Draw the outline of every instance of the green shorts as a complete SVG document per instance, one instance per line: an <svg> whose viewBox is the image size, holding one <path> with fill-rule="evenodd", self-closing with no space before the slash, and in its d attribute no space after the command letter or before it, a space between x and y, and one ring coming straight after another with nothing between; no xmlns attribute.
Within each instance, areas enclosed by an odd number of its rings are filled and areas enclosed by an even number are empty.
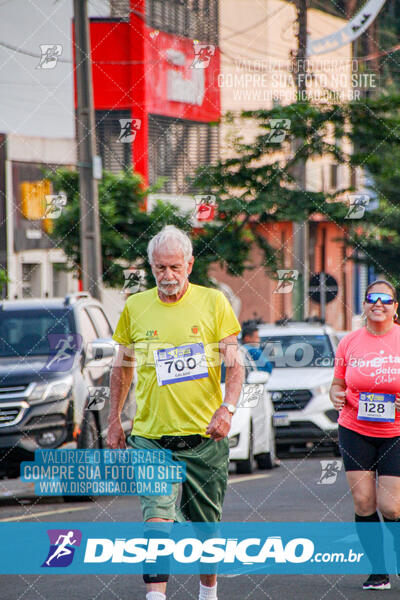
<svg viewBox="0 0 400 600"><path fill-rule="evenodd" d="M186 478L182 485L182 493L179 509L176 505L180 484L176 483L172 484L172 494L156 496L139 496L144 520L145 521L156 517L176 521L213 522L220 521L222 513L222 506L226 490L228 477L229 451L228 438L217 442L211 439L202 442L194 448L172 452L173 460L182 461L186 463ZM157 441L135 435L130 438L131 446L136 449L164 450Z"/></svg>

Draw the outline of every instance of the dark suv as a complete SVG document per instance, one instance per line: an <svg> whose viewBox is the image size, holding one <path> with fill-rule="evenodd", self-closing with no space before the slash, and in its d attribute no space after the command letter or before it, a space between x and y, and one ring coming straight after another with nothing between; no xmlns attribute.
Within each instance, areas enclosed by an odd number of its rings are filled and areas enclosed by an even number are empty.
<svg viewBox="0 0 400 600"><path fill-rule="evenodd" d="M0 302L0 477L18 477L21 460L32 460L34 450L44 448L104 448L107 430L109 383L113 357L116 345L111 339L112 331L101 304L86 293L70 294L64 299L17 300ZM134 411L133 396L130 392L122 417L123 429L129 434Z"/></svg>

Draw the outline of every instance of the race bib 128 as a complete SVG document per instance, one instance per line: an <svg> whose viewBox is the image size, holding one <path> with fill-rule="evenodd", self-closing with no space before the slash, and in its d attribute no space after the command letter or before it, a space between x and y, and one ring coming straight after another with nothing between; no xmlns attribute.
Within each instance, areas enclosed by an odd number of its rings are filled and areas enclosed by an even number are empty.
<svg viewBox="0 0 400 600"><path fill-rule="evenodd" d="M395 394L371 393L360 393L359 395L358 420L362 420L380 422L395 422Z"/></svg>
<svg viewBox="0 0 400 600"><path fill-rule="evenodd" d="M156 370L157 380L159 386L208 377L208 370L203 343L194 343L171 348L155 350L154 357Z"/></svg>

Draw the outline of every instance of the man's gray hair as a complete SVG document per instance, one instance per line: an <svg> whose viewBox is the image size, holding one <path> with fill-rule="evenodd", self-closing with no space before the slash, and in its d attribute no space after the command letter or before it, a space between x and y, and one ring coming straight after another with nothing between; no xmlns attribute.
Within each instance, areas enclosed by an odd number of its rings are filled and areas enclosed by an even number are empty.
<svg viewBox="0 0 400 600"><path fill-rule="evenodd" d="M187 263L191 259L193 252L192 242L186 233L173 225L167 225L149 241L147 249L149 263L153 265L153 253L163 247L180 247L183 253L184 259Z"/></svg>

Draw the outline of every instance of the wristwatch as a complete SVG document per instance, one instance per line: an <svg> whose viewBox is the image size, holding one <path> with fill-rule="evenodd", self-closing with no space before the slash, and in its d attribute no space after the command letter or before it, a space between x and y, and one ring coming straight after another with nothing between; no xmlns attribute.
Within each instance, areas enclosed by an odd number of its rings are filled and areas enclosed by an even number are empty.
<svg viewBox="0 0 400 600"><path fill-rule="evenodd" d="M234 414L236 410L236 406L232 404L225 402L224 401L221 405L221 407L225 407L231 414L232 415Z"/></svg>

